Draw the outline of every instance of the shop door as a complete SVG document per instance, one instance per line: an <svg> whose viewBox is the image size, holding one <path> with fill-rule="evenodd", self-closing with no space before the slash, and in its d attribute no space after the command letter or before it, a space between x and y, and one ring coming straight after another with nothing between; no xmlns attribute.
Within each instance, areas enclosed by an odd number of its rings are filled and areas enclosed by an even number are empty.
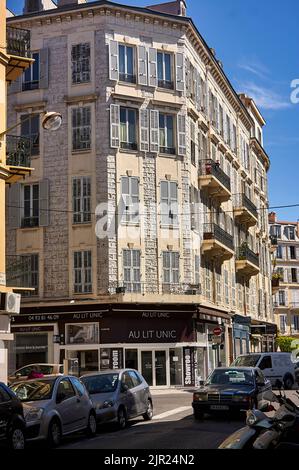
<svg viewBox="0 0 299 470"><path fill-rule="evenodd" d="M141 372L145 380L148 384L148 385L153 386L153 355L152 351L141 351Z"/></svg>
<svg viewBox="0 0 299 470"><path fill-rule="evenodd" d="M154 352L155 356L155 385L158 386L167 386L167 362L166 358L167 358L165 349L160 351L156 351Z"/></svg>

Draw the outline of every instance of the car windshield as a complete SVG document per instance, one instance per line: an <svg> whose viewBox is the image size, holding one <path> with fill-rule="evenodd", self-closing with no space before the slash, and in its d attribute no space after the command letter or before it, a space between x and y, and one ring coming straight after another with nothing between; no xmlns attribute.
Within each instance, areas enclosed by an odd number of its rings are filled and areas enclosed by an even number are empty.
<svg viewBox="0 0 299 470"><path fill-rule="evenodd" d="M232 364L232 366L237 367L256 367L257 364L261 356L257 354L255 355L248 355L240 356L237 358L235 360Z"/></svg>
<svg viewBox="0 0 299 470"><path fill-rule="evenodd" d="M119 374L104 374L100 375L87 377L82 377L82 381L85 385L90 395L101 393L107 393L114 392L117 387L119 379Z"/></svg>
<svg viewBox="0 0 299 470"><path fill-rule="evenodd" d="M55 380L38 380L34 381L24 382L14 385L10 387L20 400L24 402L31 401L35 401L48 400L52 398L53 391Z"/></svg>
<svg viewBox="0 0 299 470"><path fill-rule="evenodd" d="M208 379L207 384L208 385L254 385L254 380L252 372L250 371L228 369L226 370L215 370Z"/></svg>

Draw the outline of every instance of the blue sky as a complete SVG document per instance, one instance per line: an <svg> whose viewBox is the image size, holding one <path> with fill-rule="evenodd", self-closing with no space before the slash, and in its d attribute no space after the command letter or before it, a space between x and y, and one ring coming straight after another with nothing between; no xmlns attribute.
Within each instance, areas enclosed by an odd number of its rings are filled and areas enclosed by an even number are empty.
<svg viewBox="0 0 299 470"><path fill-rule="evenodd" d="M299 78L299 30L298 26L299 10L299 2L295 0L272 0L270 9L269 0L251 0L247 2L239 0L188 0L188 14L194 21L208 44L216 50L217 57L223 62L226 73L238 92L245 92L255 98L267 123L265 130L265 147L271 159L271 169L269 175L270 187L270 206L299 204L299 104L292 104L290 98L292 81ZM298 220L299 216L299 208L277 210L280 219ZM23 1L17 0L7 0L8 7L16 13L21 13ZM155 0L129 0L119 3L142 6L160 2Z"/></svg>

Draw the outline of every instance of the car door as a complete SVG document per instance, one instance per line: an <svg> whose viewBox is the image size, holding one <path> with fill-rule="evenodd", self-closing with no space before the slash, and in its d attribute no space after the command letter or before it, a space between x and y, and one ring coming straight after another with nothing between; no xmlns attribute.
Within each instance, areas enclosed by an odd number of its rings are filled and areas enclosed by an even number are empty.
<svg viewBox="0 0 299 470"><path fill-rule="evenodd" d="M85 426L87 426L88 422L89 415L91 408L91 401L88 393L84 385L79 379L75 377L71 377L71 381L75 389L78 396L77 402L78 410L78 414L80 414L82 418L81 419L80 425Z"/></svg>
<svg viewBox="0 0 299 470"><path fill-rule="evenodd" d="M128 371L127 371L122 374L121 381L121 387L120 391L121 397L121 402L125 405L127 412L128 418L136 417L138 415L137 408L137 400L133 392L134 386L133 382ZM123 386L125 386L126 390L123 389Z"/></svg>
<svg viewBox="0 0 299 470"><path fill-rule="evenodd" d="M147 409L147 404L148 400L146 390L144 384L136 372L132 370L133 371L129 371L129 374L132 380L134 387L132 390L132 392L134 396L136 404L136 412L140 415L144 413Z"/></svg>
<svg viewBox="0 0 299 470"><path fill-rule="evenodd" d="M258 366L261 371L262 371L265 377L267 377L271 382L273 386L278 377L276 375L275 377L275 372L273 368L272 359L271 355L264 355L261 360Z"/></svg>
<svg viewBox="0 0 299 470"><path fill-rule="evenodd" d="M12 408L12 399L2 386L0 384L0 439L2 439L6 438L7 434L8 426L11 418Z"/></svg>
<svg viewBox="0 0 299 470"><path fill-rule="evenodd" d="M56 409L59 414L60 415L63 429L63 434L70 433L75 431L81 427L82 423L82 416L79 397L78 397L74 388L69 379L70 378L62 378L59 382L57 389L56 398Z"/></svg>

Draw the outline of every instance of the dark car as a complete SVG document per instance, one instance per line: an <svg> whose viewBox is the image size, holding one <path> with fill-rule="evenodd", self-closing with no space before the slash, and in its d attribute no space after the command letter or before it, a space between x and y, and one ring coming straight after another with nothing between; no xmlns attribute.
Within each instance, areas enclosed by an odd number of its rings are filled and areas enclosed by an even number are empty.
<svg viewBox="0 0 299 470"><path fill-rule="evenodd" d="M299 385L299 360L296 364L295 369L295 379L297 383L298 387Z"/></svg>
<svg viewBox="0 0 299 470"><path fill-rule="evenodd" d="M199 390L194 393L192 407L193 405L194 415L195 419L203 419L205 413L212 414L216 412L238 412L255 407L262 401L264 392L271 389L271 384L269 380L265 378L262 372L257 368L251 368L219 368L215 369L206 382Z"/></svg>
<svg viewBox="0 0 299 470"><path fill-rule="evenodd" d="M12 450L25 449L25 429L26 427L23 412L22 403L11 390L2 383L0 383L0 441L4 440Z"/></svg>

